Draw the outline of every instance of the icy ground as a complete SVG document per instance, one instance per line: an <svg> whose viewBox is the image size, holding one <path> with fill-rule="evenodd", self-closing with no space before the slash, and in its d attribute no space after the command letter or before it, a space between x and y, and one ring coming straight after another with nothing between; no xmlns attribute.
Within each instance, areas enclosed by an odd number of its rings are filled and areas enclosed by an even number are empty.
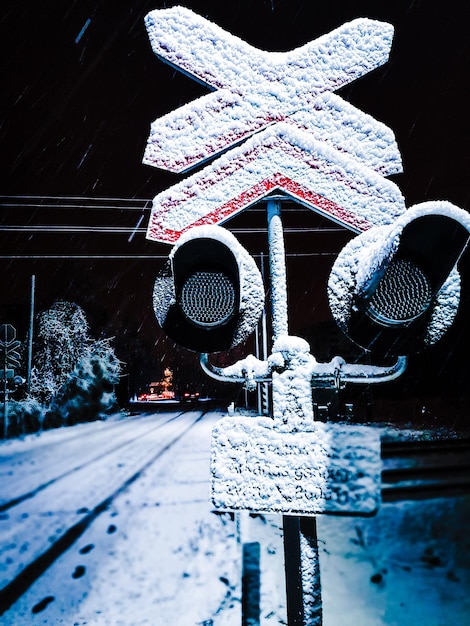
<svg viewBox="0 0 470 626"><path fill-rule="evenodd" d="M147 415L86 424L0 444L0 506L30 491L32 496L0 512L0 576L2 588L84 516L113 494L113 498L69 545L0 618L1 626L71 625L124 626L232 626L241 624L241 543L259 541L261 548L261 625L285 624L285 600L282 583L282 546L279 516L255 517L214 514L209 499L209 464L211 429L222 413L210 413L198 420L202 413L193 411L178 417L176 413ZM385 504L374 518L318 517L325 626L468 626L470 622L470 497Z"/></svg>

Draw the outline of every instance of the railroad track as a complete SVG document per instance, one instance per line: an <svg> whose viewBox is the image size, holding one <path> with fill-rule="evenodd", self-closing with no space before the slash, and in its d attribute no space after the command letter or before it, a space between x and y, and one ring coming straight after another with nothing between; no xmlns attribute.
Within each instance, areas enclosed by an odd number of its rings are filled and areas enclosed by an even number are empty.
<svg viewBox="0 0 470 626"><path fill-rule="evenodd" d="M33 489L19 493L19 494L0 503L0 514L21 503L28 499L32 498L40 492L61 480L78 473L96 462L101 462L105 457L112 456L121 449L126 448L143 438L164 427L180 417L184 412L180 412L133 437L129 438L125 432L121 441L108 447L100 449L99 454L88 458L82 463L68 467L63 471L59 473L53 472L51 476L46 480L35 485ZM74 444L79 439L85 438L89 435L87 433L74 437ZM114 425L111 425L111 428L117 429ZM124 424L120 421L119 426Z"/></svg>
<svg viewBox="0 0 470 626"><path fill-rule="evenodd" d="M383 441L381 453L383 462L382 479L382 501L387 502L395 502L403 500L416 500L443 497L455 497L470 493L470 439L445 439L429 441Z"/></svg>

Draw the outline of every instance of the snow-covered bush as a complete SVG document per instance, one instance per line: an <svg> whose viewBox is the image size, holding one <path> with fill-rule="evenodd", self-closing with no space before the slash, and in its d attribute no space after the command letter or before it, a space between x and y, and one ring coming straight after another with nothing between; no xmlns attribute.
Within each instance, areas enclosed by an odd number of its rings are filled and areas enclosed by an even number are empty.
<svg viewBox="0 0 470 626"><path fill-rule="evenodd" d="M116 398L114 392L114 385L118 384L121 368L121 364L115 355L109 340L101 340L90 343L85 349L83 354L52 401L48 418L50 421L56 418L59 423L70 425L102 418L106 414L116 408Z"/></svg>
<svg viewBox="0 0 470 626"><path fill-rule="evenodd" d="M39 314L37 324L34 365L31 374L31 395L44 404L49 404L79 360L89 342L88 333L88 325L83 310L77 305L73 303L60 301L55 303L51 308Z"/></svg>
<svg viewBox="0 0 470 626"><path fill-rule="evenodd" d="M44 417L45 410L38 401L33 398L27 398L24 400L18 401L10 399L8 403L8 437L16 437L25 434L33 433L40 430ZM0 413L3 432L4 408L3 402L0 406Z"/></svg>
<svg viewBox="0 0 470 626"><path fill-rule="evenodd" d="M96 340L90 339L88 325L84 312L78 305L68 302L57 302L48 310L39 315L34 363L31 374L31 394L44 408L43 428L50 428L98 419L116 408L116 399L113 388L119 381L121 365L115 354L109 339Z"/></svg>

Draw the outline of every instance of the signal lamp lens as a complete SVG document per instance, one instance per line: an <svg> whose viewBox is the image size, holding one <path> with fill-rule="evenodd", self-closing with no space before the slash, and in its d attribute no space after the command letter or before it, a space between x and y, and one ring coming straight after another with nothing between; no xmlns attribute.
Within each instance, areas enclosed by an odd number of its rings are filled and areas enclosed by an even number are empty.
<svg viewBox="0 0 470 626"><path fill-rule="evenodd" d="M372 297L367 311L368 315L378 323L387 326L411 322L425 312L429 306L432 298L432 289L429 279L415 263L405 259L396 259L391 262Z"/></svg>
<svg viewBox="0 0 470 626"><path fill-rule="evenodd" d="M179 296L179 304L183 313L188 320L200 327L210 327L225 323L235 314L236 294L235 286L228 276L221 272L211 271L197 271L186 279L182 286Z"/></svg>

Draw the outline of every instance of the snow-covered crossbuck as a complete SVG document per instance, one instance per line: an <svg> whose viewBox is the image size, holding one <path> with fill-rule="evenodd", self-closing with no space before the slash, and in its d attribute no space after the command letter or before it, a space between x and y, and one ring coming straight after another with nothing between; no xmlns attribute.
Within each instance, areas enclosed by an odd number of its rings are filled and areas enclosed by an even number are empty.
<svg viewBox="0 0 470 626"><path fill-rule="evenodd" d="M182 6L149 12L146 23L153 50L161 58L214 91L156 120L152 125L143 161L148 165L176 172L183 172L223 153L212 164L155 197L147 237L155 241L175 242L183 232L196 225L221 223L278 188L309 207L357 232L378 224L388 224L405 210L404 200L397 186L382 177L402 171L401 158L393 133L387 126L355 108L333 92L387 62L393 36L392 25L368 19L355 20L291 52L266 52L257 49Z"/></svg>
<svg viewBox="0 0 470 626"><path fill-rule="evenodd" d="M143 162L176 172L185 171L272 124L286 119L317 134L329 126L341 133L345 117L358 115L358 111L339 97L333 103L320 95L337 90L381 65L387 61L393 37L393 26L369 19L357 19L316 40L289 52L267 52L257 49L183 7L152 11L145 19L153 50L159 57L215 91L164 116L154 122ZM382 132L393 149L394 162L380 163L392 173L398 171L400 158L390 131L382 125ZM339 143L346 138L336 137Z"/></svg>

